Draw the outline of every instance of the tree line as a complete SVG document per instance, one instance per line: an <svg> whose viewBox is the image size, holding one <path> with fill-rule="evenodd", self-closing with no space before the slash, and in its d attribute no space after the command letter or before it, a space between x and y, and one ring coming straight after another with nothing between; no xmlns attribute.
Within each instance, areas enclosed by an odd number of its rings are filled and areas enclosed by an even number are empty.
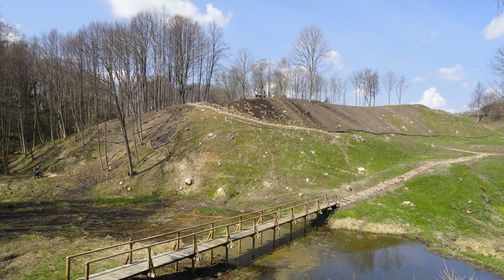
<svg viewBox="0 0 504 280"><path fill-rule="evenodd" d="M328 60L329 46L325 39L321 30L315 26L309 26L302 29L293 45L291 54L280 59L278 63L264 59L255 60L251 50L244 48L240 49L229 67L218 74L216 84L228 99L247 98L257 95L268 97L279 96L312 100L316 99L324 102L347 105L349 91L353 91L356 106L375 106L377 97L380 91L380 84L386 89L388 96L388 106L392 103L392 97L397 95L397 103L400 104L409 84L405 76L398 76L393 72L388 72L381 80L377 71L369 68L364 68L354 73L347 79L343 79L336 73L327 75L330 62Z"/></svg>
<svg viewBox="0 0 504 280"><path fill-rule="evenodd" d="M33 157L33 148L39 144L66 137L73 133L83 133L86 128L96 125L98 137L106 138L107 128L99 126L102 122L114 118L119 120L129 163L129 174L133 175L133 166L129 144L131 140L141 142L143 138L142 124L142 113L150 111L159 110L171 105L196 101L207 101L212 99L212 83L215 73L219 70L227 48L221 28L214 24L204 27L192 20L181 16L168 17L158 12L141 13L130 20L111 23L91 23L74 33L62 34L54 30L47 34L26 40L20 39L13 27L0 20L0 131L1 171L8 173L8 158L14 147L19 148L22 154ZM134 135L127 135L126 119L132 119ZM109 166L105 150L105 165Z"/></svg>
<svg viewBox="0 0 504 280"><path fill-rule="evenodd" d="M347 81L334 74L327 78L329 47L320 29L314 26L303 27L293 45L292 53L277 63L264 59L256 60L250 50L242 48L231 58L228 67L223 66L227 58L228 46L224 39L222 30L216 23L203 26L191 19L180 16L168 16L162 12L153 11L141 13L129 20L110 23L91 23L74 32L63 34L55 30L45 34L27 39L21 37L15 28L0 20L0 115L0 171L7 175L9 171L9 156L15 151L19 151L22 155L34 157L33 150L36 145L63 139L78 132L83 146L85 129L95 127L102 170L110 170L107 146L107 120L118 119L128 164L128 175L135 175L131 149L143 142L142 118L144 113L183 103L205 101L222 103L240 98L281 96L347 104L349 85L353 85L355 96L355 105L374 106L382 83L389 97L395 93L399 103L408 86L406 79L390 72L381 81L377 71L365 68L355 73ZM126 129L127 122L132 124L132 133Z"/></svg>

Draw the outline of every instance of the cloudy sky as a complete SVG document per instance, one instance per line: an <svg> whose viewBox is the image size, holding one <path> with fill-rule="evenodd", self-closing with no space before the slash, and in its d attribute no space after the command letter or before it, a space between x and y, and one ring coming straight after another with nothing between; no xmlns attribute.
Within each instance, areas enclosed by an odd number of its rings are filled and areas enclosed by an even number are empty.
<svg viewBox="0 0 504 280"><path fill-rule="evenodd" d="M231 48L229 52L230 56L243 46L251 49L256 59L264 58L277 61L281 58L290 54L299 30L305 25L316 25L321 28L331 47L330 57L333 65L327 71L346 77L363 67L371 67L383 74L391 70L408 78L411 84L403 100L407 103L420 103L436 108L453 111L463 111L470 98L471 93L477 81L491 82L496 80L489 68L490 61L497 48L504 45L504 16L498 17L495 0L430 0L414 1L392 0L177 0L0 0L0 17L17 26L25 36L38 35L55 28L63 32L71 32L92 21L112 21L116 19L126 19L145 9L164 9L171 14L181 14L192 18L204 25L213 21L224 27L225 37ZM379 100L383 104L386 98L383 92Z"/></svg>

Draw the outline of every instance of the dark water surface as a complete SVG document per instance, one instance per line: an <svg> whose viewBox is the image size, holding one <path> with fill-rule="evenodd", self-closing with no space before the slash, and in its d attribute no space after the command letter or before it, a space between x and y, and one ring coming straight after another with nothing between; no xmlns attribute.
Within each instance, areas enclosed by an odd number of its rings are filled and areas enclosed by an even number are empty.
<svg viewBox="0 0 504 280"><path fill-rule="evenodd" d="M425 245L415 241L394 237L343 231L338 231L321 228L317 231L313 231L305 238L299 239L290 246L286 246L269 255L264 256L244 270L259 272L261 279L441 279L442 272L446 267L460 277L468 277L473 276L477 279L493 280L502 278L487 271L476 269L464 262L445 258L428 251Z"/></svg>

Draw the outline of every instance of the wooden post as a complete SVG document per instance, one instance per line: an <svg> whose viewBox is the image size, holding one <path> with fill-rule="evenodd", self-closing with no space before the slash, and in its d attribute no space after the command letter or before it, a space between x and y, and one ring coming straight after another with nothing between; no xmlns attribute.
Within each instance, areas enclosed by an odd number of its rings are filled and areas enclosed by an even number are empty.
<svg viewBox="0 0 504 280"><path fill-rule="evenodd" d="M127 263L132 264L133 260L133 243L131 239L130 238L129 249L130 251L128 255L129 262Z"/></svg>
<svg viewBox="0 0 504 280"><path fill-rule="evenodd" d="M277 214L275 214L274 219L273 236L273 251L275 248L276 234L278 223L278 218Z"/></svg>
<svg viewBox="0 0 504 280"><path fill-rule="evenodd" d="M260 216L258 223L259 224L261 224L263 221L263 211L261 211ZM261 233L260 231L259 235L260 241L260 245L264 244L263 243L262 231Z"/></svg>
<svg viewBox="0 0 504 280"><path fill-rule="evenodd" d="M291 222L295 223L294 224L294 226L297 222L294 212L294 208L291 208Z"/></svg>
<svg viewBox="0 0 504 280"><path fill-rule="evenodd" d="M86 262L85 267L85 273L84 278L85 280L89 280L90 267L90 263L88 262Z"/></svg>
<svg viewBox="0 0 504 280"><path fill-rule="evenodd" d="M226 228L226 237L225 254L225 262L228 263L229 263L229 244L230 238L229 225L227 225Z"/></svg>
<svg viewBox="0 0 504 280"><path fill-rule="evenodd" d="M239 261L241 252L242 239L239 239L238 242L238 263L239 265ZM240 228L237 230L241 231L242 227L242 216L239 216L239 224L238 228Z"/></svg>
<svg viewBox="0 0 504 280"><path fill-rule="evenodd" d="M289 224L290 226L290 242L292 242L293 236L293 223L291 220Z"/></svg>
<svg viewBox="0 0 504 280"><path fill-rule="evenodd" d="M181 234L179 230L176 235L177 240L176 243L176 250L178 251L180 248L180 236ZM175 266L176 271L178 272L179 270L179 263L180 262L176 261Z"/></svg>
<svg viewBox="0 0 504 280"><path fill-rule="evenodd" d="M253 231L254 233L252 237L252 254L251 258L254 259L255 257L255 243L257 232L256 218L254 218L253 221Z"/></svg>
<svg viewBox="0 0 504 280"><path fill-rule="evenodd" d="M305 206L305 215L303 216L304 220L303 218L304 225L303 230L303 235L306 236L306 221L308 218L308 207L307 203L306 205L307 201L304 206Z"/></svg>
<svg viewBox="0 0 504 280"><path fill-rule="evenodd" d="M229 224L228 226L227 224L226 229L226 241L229 242L230 238Z"/></svg>
<svg viewBox="0 0 504 280"><path fill-rule="evenodd" d="M147 248L148 254L148 266L149 272L150 272L152 260L151 257L151 248L149 247Z"/></svg>
<svg viewBox="0 0 504 280"><path fill-rule="evenodd" d="M306 214L303 216L304 220L303 218L304 222L304 226L303 231L304 236L306 236L307 228L307 216Z"/></svg>
<svg viewBox="0 0 504 280"><path fill-rule="evenodd" d="M276 234L276 227L274 227L273 230L273 250L275 250L275 246Z"/></svg>
<svg viewBox="0 0 504 280"><path fill-rule="evenodd" d="M70 280L71 261L70 257L66 257L65 274L65 280Z"/></svg>
<svg viewBox="0 0 504 280"><path fill-rule="evenodd" d="M193 249L193 254L194 256L197 252L196 236L195 234L194 234L192 237L193 247L192 245Z"/></svg>
<svg viewBox="0 0 504 280"><path fill-rule="evenodd" d="M195 258L194 256L190 259L192 260L191 269L191 274L193 274L194 276L195 272Z"/></svg>
<svg viewBox="0 0 504 280"><path fill-rule="evenodd" d="M214 254L214 252L213 247L210 252L210 264L213 264ZM215 227L213 222L211 225L211 238L213 241L214 237L214 229Z"/></svg>
<svg viewBox="0 0 504 280"><path fill-rule="evenodd" d="M252 256L251 256L253 260L255 257L255 236L253 236L252 239Z"/></svg>
<svg viewBox="0 0 504 280"><path fill-rule="evenodd" d="M147 248L148 252L148 273L149 277L155 277L154 267L152 257L151 247L149 247Z"/></svg>

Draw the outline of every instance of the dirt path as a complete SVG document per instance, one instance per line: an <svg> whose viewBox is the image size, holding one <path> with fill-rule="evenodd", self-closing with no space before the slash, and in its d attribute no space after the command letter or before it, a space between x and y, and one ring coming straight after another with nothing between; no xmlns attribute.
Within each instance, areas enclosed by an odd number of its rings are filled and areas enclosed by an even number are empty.
<svg viewBox="0 0 504 280"><path fill-rule="evenodd" d="M257 125L275 128L285 129L302 130L300 131L316 132L321 133L332 136L337 135L342 133L337 133L313 128L297 126L293 125L286 125L268 122L266 121L262 121L258 119L237 114L229 111L222 108L218 108L207 104L201 103L192 103L187 105L202 109L207 109L212 111L232 118L238 121L248 124L257 126Z"/></svg>
<svg viewBox="0 0 504 280"><path fill-rule="evenodd" d="M420 166L401 175L382 182L370 188L345 197L340 200L339 201L341 209L347 207L356 202L358 202L384 192L391 191L399 187L404 182L416 176L427 172L436 168L451 165L451 164L467 162L479 160L486 157L494 155L495 154L484 153L480 153L472 151L468 151L453 149L456 150L474 154L475 155L451 159L435 161L430 161Z"/></svg>

